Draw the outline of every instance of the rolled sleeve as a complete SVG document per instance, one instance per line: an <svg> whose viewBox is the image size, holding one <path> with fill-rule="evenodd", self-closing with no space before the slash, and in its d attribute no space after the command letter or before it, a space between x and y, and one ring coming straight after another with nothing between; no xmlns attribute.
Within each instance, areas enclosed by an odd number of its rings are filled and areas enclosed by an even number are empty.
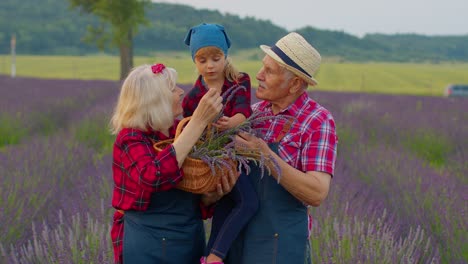
<svg viewBox="0 0 468 264"><path fill-rule="evenodd" d="M127 163L125 169L132 180L146 190L152 192L168 190L174 187L182 178L182 173L178 166L178 164L174 147L170 145L157 154L150 142L141 141L129 139L124 142L127 147L126 152L125 150Z"/></svg>
<svg viewBox="0 0 468 264"><path fill-rule="evenodd" d="M112 167L113 171L114 185L112 204L116 209L125 210L146 210L152 193L169 190L176 187L177 183L181 181L184 173L179 168L176 156L175 150L171 144L158 153L153 147L153 143L151 139L141 131L133 129L124 129L119 134L114 145L113 156L113 163Z"/></svg>
<svg viewBox="0 0 468 264"><path fill-rule="evenodd" d="M250 77L246 74L244 74L243 78L240 79L239 85L244 87L246 89L240 89L238 90L233 98L233 105L231 113L229 113L231 117L232 116L238 113L244 114L243 115L248 118L252 115L251 100L251 86Z"/></svg>
<svg viewBox="0 0 468 264"><path fill-rule="evenodd" d="M305 171L318 171L327 173L333 176L334 174L334 165L336 160L337 150L337 137L335 127L333 120L328 119L309 135L309 138L304 140L305 144L302 150L302 156L305 157L302 165Z"/></svg>

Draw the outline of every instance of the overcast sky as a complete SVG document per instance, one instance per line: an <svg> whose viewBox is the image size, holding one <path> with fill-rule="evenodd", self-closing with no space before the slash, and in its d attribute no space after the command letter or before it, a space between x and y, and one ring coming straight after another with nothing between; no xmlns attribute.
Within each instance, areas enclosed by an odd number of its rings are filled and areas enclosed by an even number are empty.
<svg viewBox="0 0 468 264"><path fill-rule="evenodd" d="M367 33L383 33L387 34L404 33L415 33L427 35L468 35L468 0L324 0L320 1L314 0L209 0L157 0L153 2L164 2L184 4L192 6L198 9L203 8L217 10L223 13L227 12L242 17L248 16L271 21L275 24L291 31L306 26L312 26L319 29L338 30L357 36L362 36Z"/></svg>

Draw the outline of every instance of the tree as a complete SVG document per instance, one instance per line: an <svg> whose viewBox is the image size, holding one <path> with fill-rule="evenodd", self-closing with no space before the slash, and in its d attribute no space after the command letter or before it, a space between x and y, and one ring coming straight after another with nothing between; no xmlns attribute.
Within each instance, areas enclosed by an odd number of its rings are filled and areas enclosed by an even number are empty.
<svg viewBox="0 0 468 264"><path fill-rule="evenodd" d="M88 26L88 33L86 40L94 42L98 48L102 49L106 46L114 46L119 48L120 54L120 80L124 79L133 66L133 38L140 24L148 24L144 12L145 6L152 2L149 0L69 0L72 8L80 8L82 12L90 13L96 15L100 20L98 27Z"/></svg>

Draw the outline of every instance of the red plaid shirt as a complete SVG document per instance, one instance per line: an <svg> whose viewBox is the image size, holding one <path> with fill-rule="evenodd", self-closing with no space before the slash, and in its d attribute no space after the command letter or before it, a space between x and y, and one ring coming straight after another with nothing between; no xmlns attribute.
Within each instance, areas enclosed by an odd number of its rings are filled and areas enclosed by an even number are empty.
<svg viewBox="0 0 468 264"><path fill-rule="evenodd" d="M292 104L277 115L291 116L293 121L289 130L280 142L279 147L279 156L291 166L303 172L312 171L318 171L327 173L333 176L337 150L337 138L334 119L329 111L310 98L306 92L305 92ZM267 130L264 140L269 143L274 142L281 132L286 121L282 119L272 119L264 124ZM266 101L262 101L253 105L253 111L259 111L268 115L274 115L270 103Z"/></svg>
<svg viewBox="0 0 468 264"><path fill-rule="evenodd" d="M130 210L145 211L149 206L151 194L155 192L167 191L175 187L178 182L183 178L183 172L179 168L176 156L175 150L171 144L158 154L154 150L152 141L157 141L170 139L163 134L156 131L145 131L129 128L124 128L118 134L115 141L113 151L113 162L112 166L114 182L112 205L115 209L120 210L115 212L113 219L113 225L111 231L111 237L113 242L115 262L122 263L123 217L122 211ZM211 217L213 209L201 206L202 210L202 215L204 218ZM176 123L170 130L170 138L174 138Z"/></svg>
<svg viewBox="0 0 468 264"><path fill-rule="evenodd" d="M225 104L223 114L228 117L231 117L238 113L242 114L248 118L252 114L251 105L251 84L249 75L247 73L243 73L242 77L236 82L230 82L226 78L220 94L225 98L223 104ZM199 103L201 99L206 93L208 91L203 80L202 76L200 75L192 88L183 99L182 106L184 110L183 116L187 117L192 115ZM238 90L233 98L227 102L226 101L230 94L225 94L226 90L237 84L246 88L246 90Z"/></svg>

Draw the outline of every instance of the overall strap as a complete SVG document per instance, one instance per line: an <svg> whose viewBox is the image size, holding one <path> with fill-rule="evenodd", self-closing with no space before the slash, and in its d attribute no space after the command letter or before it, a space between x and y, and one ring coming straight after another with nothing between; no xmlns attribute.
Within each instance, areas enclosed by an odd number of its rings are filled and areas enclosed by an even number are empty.
<svg viewBox="0 0 468 264"><path fill-rule="evenodd" d="M284 137L290 129L292 124L292 120L291 119L287 119L289 120L284 124L282 129L276 138L274 142L275 143L279 143Z"/></svg>

